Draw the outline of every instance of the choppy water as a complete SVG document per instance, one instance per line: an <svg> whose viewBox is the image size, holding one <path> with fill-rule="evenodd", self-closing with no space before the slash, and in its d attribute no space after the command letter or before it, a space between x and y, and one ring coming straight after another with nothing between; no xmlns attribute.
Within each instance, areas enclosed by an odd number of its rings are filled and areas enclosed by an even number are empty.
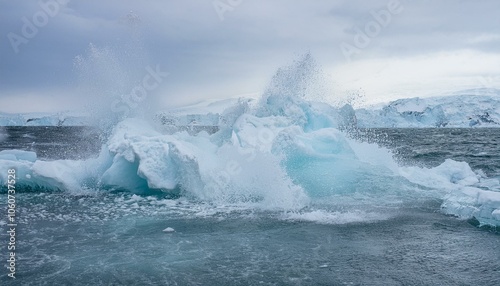
<svg viewBox="0 0 500 286"><path fill-rule="evenodd" d="M417 164L429 167L437 166L442 163L448 158L458 161L462 161L466 162L475 170L482 170L489 176L500 176L500 128L444 128L440 129L434 128L423 129L405 128L397 128L393 129L381 128L376 129L362 130L358 135L364 140L372 142L376 142L391 149L399 160L405 164Z"/></svg>
<svg viewBox="0 0 500 286"><path fill-rule="evenodd" d="M2 131L4 140L0 140L0 150L16 149L36 152L39 159L81 159L90 157L98 153L102 140L100 133L95 129L90 127L70 126L62 126L58 127L50 126L8 126Z"/></svg>
<svg viewBox="0 0 500 286"><path fill-rule="evenodd" d="M365 212L359 214L362 219L357 220L354 212L345 217L342 212L309 213L314 219L289 213L206 203L160 195L138 196L120 192L91 192L84 194L25 192L18 195L18 259L16 281L8 280L6 268L0 274L0 279L4 285L500 285L500 235L492 229L477 228L472 221L464 221L441 213L439 199L421 197L386 206L387 217L375 216L370 220ZM500 129L379 129L364 132L363 139L376 141L393 149L401 161L434 166L448 158L467 161L476 171L480 169L490 177L500 177ZM6 129L10 136L0 144L2 149L12 148L34 150L48 159L88 157L99 149L100 139L77 128L18 128ZM6 225L1 225L2 257L6 261ZM5 210L6 194L0 194L1 209ZM176 229L173 233L162 232L167 226Z"/></svg>

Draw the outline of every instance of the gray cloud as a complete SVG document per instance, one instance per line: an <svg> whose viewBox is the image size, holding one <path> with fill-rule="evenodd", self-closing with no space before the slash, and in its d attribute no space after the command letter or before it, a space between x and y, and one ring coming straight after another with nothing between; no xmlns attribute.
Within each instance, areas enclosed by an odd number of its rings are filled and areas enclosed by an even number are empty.
<svg viewBox="0 0 500 286"><path fill-rule="evenodd" d="M356 27L361 29L374 18L370 12L384 9L391 0L361 1L287 1L283 0L269 1L242 0L241 4L226 12L222 22L213 6L213 1L139 1L126 0L94 1L73 0L61 8L58 14L50 19L28 43L19 45L19 53L15 53L7 36L10 32L22 35L22 16L31 19L41 9L37 1L0 1L0 35L4 38L0 43L0 100L5 101L29 94L30 101L45 101L65 97L64 101L54 100L53 109L75 108L82 104L81 93L77 92L79 76L73 65L74 57L87 54L89 43L114 50L122 62L124 69L134 69L139 79L146 65L159 65L170 74L167 80L147 98L157 106L183 103L209 97L221 97L262 90L277 67L288 63L299 54L310 51L325 68L343 65L346 61L339 47L341 42L352 43ZM404 11L394 16L391 21L354 60L400 58L466 49L497 54L500 46L499 34L500 18L496 14L500 6L496 0L464 1L445 0L437 1L417 1L401 0ZM128 23L126 16L131 11L142 19L137 31ZM16 111L7 104L1 104L0 111Z"/></svg>

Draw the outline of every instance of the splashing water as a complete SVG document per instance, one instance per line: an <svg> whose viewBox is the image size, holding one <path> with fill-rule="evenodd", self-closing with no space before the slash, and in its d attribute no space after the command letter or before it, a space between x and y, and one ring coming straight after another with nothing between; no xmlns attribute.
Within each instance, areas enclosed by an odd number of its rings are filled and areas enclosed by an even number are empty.
<svg viewBox="0 0 500 286"><path fill-rule="evenodd" d="M122 31L124 40L116 44L120 48L115 48L108 46L103 47L90 43L85 53L75 57L74 62L74 68L78 76L79 86L79 92L83 98L86 98L86 110L90 116L92 125L101 128L107 135L115 125L129 115L133 115L137 116L141 115L141 109L137 108L136 112L130 112L130 109L125 115L116 110L116 102L122 100L125 96L129 95L134 88L141 85L148 65L148 58L143 46L141 39L140 26L141 21L139 17L131 11L118 23L127 28Z"/></svg>
<svg viewBox="0 0 500 286"><path fill-rule="evenodd" d="M318 68L309 54L290 66L279 70L259 102L253 105L241 100L236 108L229 108L223 114L226 119L215 134L203 132L193 135L186 132L164 134L153 124L137 118L130 118L117 123L98 157L83 161L60 160L56 161L41 161L29 152L16 151L0 153L0 163L4 166L15 166L18 171L20 188L78 193L101 192L105 190L118 190L146 196L161 193L180 200L187 200L192 208L203 207L277 212L282 219L340 223L389 219L402 206L422 201L441 201L444 212L467 218L475 217L481 224L500 225L500 193L492 189L479 188L482 179L466 163L449 160L436 168L401 167L393 160L391 152L374 144L359 142L340 130L351 129L355 118L349 105L337 108L325 103L306 100L311 77ZM115 72L122 70L118 61L106 51L91 48L90 57L78 63L86 75L96 68L104 69L94 87L101 93L114 93L106 84L110 77L116 77ZM3 184L6 179L3 171L0 180Z"/></svg>

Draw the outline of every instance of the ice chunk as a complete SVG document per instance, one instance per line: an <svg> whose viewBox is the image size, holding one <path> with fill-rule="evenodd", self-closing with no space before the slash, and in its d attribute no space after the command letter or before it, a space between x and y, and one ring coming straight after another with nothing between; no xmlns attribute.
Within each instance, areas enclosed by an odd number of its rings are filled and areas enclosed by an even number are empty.
<svg viewBox="0 0 500 286"><path fill-rule="evenodd" d="M37 156L35 152L19 150L2 150L4 151L0 151L0 160L20 161L24 161L35 162L37 158Z"/></svg>
<svg viewBox="0 0 500 286"><path fill-rule="evenodd" d="M438 166L430 169L417 167L401 167L399 173L410 181L422 185L433 188L443 188L451 189L456 188L456 185L465 186L470 186L479 183L478 175L475 174L467 163L463 162L458 162L450 159L446 159L445 162Z"/></svg>

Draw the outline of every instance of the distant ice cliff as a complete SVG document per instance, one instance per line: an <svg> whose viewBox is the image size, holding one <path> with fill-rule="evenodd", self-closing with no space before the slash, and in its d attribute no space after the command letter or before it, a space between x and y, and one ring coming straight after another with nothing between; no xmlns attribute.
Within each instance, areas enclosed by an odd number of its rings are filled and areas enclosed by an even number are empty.
<svg viewBox="0 0 500 286"><path fill-rule="evenodd" d="M367 128L376 127L396 127L401 128L418 127L422 128L429 127L500 127L500 90L492 89L478 89L459 92L448 96L444 96L427 98L419 98L399 99L381 107L356 110L356 115L358 126Z"/></svg>
<svg viewBox="0 0 500 286"><path fill-rule="evenodd" d="M24 113L14 114L4 113L0 113L0 126L83 126L90 125L89 116L83 113L73 112L59 112L57 113Z"/></svg>
<svg viewBox="0 0 500 286"><path fill-rule="evenodd" d="M444 127L500 127L500 90L494 89L477 89L458 92L450 95L425 98L416 97L396 100L384 105L354 110L347 105L340 109L341 116L337 116L337 120L349 122L339 122L347 127L356 126L362 128L421 128ZM187 130L196 133L201 129L214 132L222 125L235 119L230 116L242 113L257 102L255 100L240 98L203 102L195 105L166 110L156 113L155 120L168 130L175 131ZM54 114L42 113L10 114L0 112L0 126L83 126L92 124L89 116L83 113L69 112L62 112ZM318 103L313 107L319 109L326 108ZM327 114L329 110L324 110Z"/></svg>

